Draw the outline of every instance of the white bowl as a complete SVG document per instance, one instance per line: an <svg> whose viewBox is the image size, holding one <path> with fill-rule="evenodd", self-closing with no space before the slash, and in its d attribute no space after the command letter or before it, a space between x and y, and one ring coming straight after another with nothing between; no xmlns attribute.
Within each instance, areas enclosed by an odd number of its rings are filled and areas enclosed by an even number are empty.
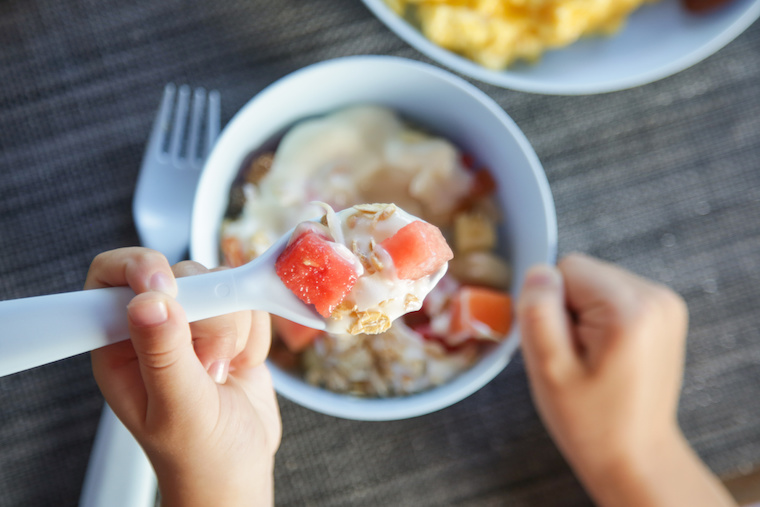
<svg viewBox="0 0 760 507"><path fill-rule="evenodd" d="M243 107L224 129L203 170L193 210L191 258L209 267L219 265L219 234L230 187L245 156L275 134L305 117L324 114L349 105L367 103L385 105L442 135L469 152L491 169L498 183L498 197L506 217L500 234L505 238L505 253L511 261L515 275L515 287L520 287L526 269L534 263L555 261L557 236L554 204L542 166L522 132L497 104L482 92L462 79L431 65L393 57L364 56L338 59L316 64L293 73L269 86ZM283 396L303 406L329 415L358 420L390 420L407 418L439 410L464 398L485 385L506 366L518 345L518 336L514 329L507 339L481 358L474 367L449 383L420 394L386 399L368 399L339 394L309 385L300 378L286 372L270 362L275 388Z"/></svg>
<svg viewBox="0 0 760 507"><path fill-rule="evenodd" d="M611 92L646 84L679 72L711 55L727 44L753 23L760 15L760 0L732 0L718 9L701 14L690 13L676 0L661 0L657 3L642 6L630 16L624 29L615 36L582 40L565 48L547 52L538 63L517 65L505 71L490 70L467 59L433 44L414 27L397 15L381 0L363 0L367 7L396 34L418 50L442 65L478 80L510 89L536 93L569 95Z"/></svg>

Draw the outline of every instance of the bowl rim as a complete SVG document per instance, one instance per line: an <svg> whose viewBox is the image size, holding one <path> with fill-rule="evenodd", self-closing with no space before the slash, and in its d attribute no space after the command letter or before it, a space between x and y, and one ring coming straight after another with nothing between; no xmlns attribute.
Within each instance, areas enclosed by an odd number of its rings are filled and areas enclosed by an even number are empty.
<svg viewBox="0 0 760 507"><path fill-rule="evenodd" d="M420 416L443 409L464 399L484 386L503 370L510 361L519 345L518 331L516 324L506 340L494 348L500 349L488 355L488 362L481 368L472 368L460 374L462 387L455 389L451 386L456 379L447 383L413 395L388 398L362 398L336 393L310 385L300 379L296 384L292 376L267 360L275 389L282 396L302 406L323 414L352 420L379 421L397 420ZM211 166L215 161L214 151L224 143L219 142L227 132L238 130L237 124L244 123L258 102L264 101L282 85L296 79L306 81L315 73L329 72L333 67L366 63L374 66L383 65L402 67L407 71L424 73L442 81L468 95L486 108L513 137L525 157L541 200L541 207L546 225L545 243L546 247L544 262L553 264L556 260L558 236L556 211L552 194L545 172L533 148L520 128L493 99L469 82L439 67L414 60L393 56L364 55L337 58L316 63L297 70L273 82L254 96L238 111L224 128L204 167L196 196L193 215L200 214L198 203L202 195L204 177L211 174ZM191 258L197 259L196 246L198 240L195 223L192 228L191 245ZM336 403L325 403L325 399L339 401Z"/></svg>
<svg viewBox="0 0 760 507"><path fill-rule="evenodd" d="M651 83L678 73L700 62L718 51L740 35L760 17L760 0L755 0L725 29L691 51L668 63L631 76L615 77L588 83L563 83L562 80L550 81L538 79L508 70L500 71L488 69L466 58L435 44L428 39L416 28L392 11L383 0L362 0L367 8L401 39L431 59L450 69L478 80L499 87L526 92L550 95L584 95L608 93L632 88Z"/></svg>

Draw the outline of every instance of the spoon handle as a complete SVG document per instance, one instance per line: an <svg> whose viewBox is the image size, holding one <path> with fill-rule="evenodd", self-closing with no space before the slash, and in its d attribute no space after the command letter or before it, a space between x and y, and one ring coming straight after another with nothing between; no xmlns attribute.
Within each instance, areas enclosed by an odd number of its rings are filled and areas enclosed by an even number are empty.
<svg viewBox="0 0 760 507"><path fill-rule="evenodd" d="M126 307L135 295L129 287L110 287L4 301L0 301L0 377L90 351L129 338ZM269 263L271 254L265 254L261 258L238 268L215 271L177 279L178 294L176 299L183 308L190 322L247 309L257 309L275 313L296 322L319 329L325 329L323 320L299 300L282 284Z"/></svg>
<svg viewBox="0 0 760 507"><path fill-rule="evenodd" d="M4 301L0 301L0 322L2 326L0 337L0 377L93 350L129 338L126 307L135 294L129 287L109 287ZM233 269L214 272L177 279L178 291L177 300L183 307L190 322L245 309L238 298Z"/></svg>
<svg viewBox="0 0 760 507"><path fill-rule="evenodd" d="M6 375L65 358L128 338L127 318L125 308L135 293L127 287L114 287L33 297L0 302L0 319L3 329L0 338L0 376Z"/></svg>

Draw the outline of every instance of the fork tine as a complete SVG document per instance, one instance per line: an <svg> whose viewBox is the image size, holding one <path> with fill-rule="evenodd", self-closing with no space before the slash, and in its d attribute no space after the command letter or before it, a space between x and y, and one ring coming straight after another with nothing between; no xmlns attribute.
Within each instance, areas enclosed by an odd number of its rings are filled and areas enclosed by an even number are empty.
<svg viewBox="0 0 760 507"><path fill-rule="evenodd" d="M169 149L169 153L175 164L179 165L182 158L181 153L183 138L185 131L189 109L190 87L187 85L182 85L179 89L177 101L177 105L173 124L172 135Z"/></svg>
<svg viewBox="0 0 760 507"><path fill-rule="evenodd" d="M160 107L155 119L146 150L146 156L158 156L162 153L169 130L176 89L174 83L170 83L165 86Z"/></svg>
<svg viewBox="0 0 760 507"><path fill-rule="evenodd" d="M215 143L220 131L220 93L216 90L210 90L208 97L207 132L207 138L202 158L205 160Z"/></svg>
<svg viewBox="0 0 760 507"><path fill-rule="evenodd" d="M203 160L199 156L198 151L202 118L204 112L205 106L206 93L204 89L199 87L195 89L193 96L190 132L188 139L187 159L191 167L198 169L200 168Z"/></svg>

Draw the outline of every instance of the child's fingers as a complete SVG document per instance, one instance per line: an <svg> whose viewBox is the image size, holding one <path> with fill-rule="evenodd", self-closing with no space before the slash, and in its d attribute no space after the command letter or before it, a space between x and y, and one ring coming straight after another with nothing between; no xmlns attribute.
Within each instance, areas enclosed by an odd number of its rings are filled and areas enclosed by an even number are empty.
<svg viewBox="0 0 760 507"><path fill-rule="evenodd" d="M619 267L597 259L578 253L573 253L562 259L558 266L566 282L567 303L571 310L582 316L582 315L598 308L614 313L611 317L627 319L626 312L635 307L635 303L641 293L646 293L653 284Z"/></svg>
<svg viewBox="0 0 760 507"><path fill-rule="evenodd" d="M128 286L138 294L149 290L163 292L172 296L176 296L177 289L173 274L168 262L164 256L158 252L146 248L134 247L109 251L99 254L92 262L86 278L84 289L119 286Z"/></svg>
<svg viewBox="0 0 760 507"><path fill-rule="evenodd" d="M218 383L225 383L232 358L245 347L245 343L250 325L250 317L249 312L237 312L191 323L191 329L195 351L198 358L211 377ZM173 269L175 276L180 277L197 275L210 272L207 268L196 262L190 261L185 261L175 265Z"/></svg>
<svg viewBox="0 0 760 507"><path fill-rule="evenodd" d="M566 282L568 307L578 315L578 340L585 350L588 364L593 367L602 363L605 356L631 344L626 338L631 331L636 329L646 321L645 317L652 315L652 310L661 311L665 308L676 308L681 306L682 301L667 288L614 265L580 254L567 255L558 265ZM686 323L686 318L678 318L682 313L673 311L670 321ZM676 303L672 307L668 303Z"/></svg>
<svg viewBox="0 0 760 507"><path fill-rule="evenodd" d="M250 320L250 325L247 332L247 338L244 348L237 354L232 363L232 367L236 370L252 368L262 364L265 360L269 352L271 341L272 332L270 315L262 311L254 311L249 312Z"/></svg>
<svg viewBox="0 0 760 507"><path fill-rule="evenodd" d="M577 365L572 336L565 307L563 284L559 272L551 266L535 266L527 273L517 306L517 318L520 328L523 354L529 371L533 375L538 375L549 380L560 381Z"/></svg>
<svg viewBox="0 0 760 507"><path fill-rule="evenodd" d="M136 427L143 418L147 404L147 399L144 385L142 380L136 355L130 339L92 350L91 357L93 375L101 391L114 411L125 423L129 427Z"/></svg>
<svg viewBox="0 0 760 507"><path fill-rule="evenodd" d="M274 455L280 443L282 429L278 404L273 386L271 375L266 365L261 363L256 366L242 370L235 375L241 380L241 384L250 402L254 407L256 412L263 423L262 427L267 432L266 436L268 449ZM261 313L268 317L269 314Z"/></svg>
<svg viewBox="0 0 760 507"><path fill-rule="evenodd" d="M198 359L193 348L189 325L182 308L173 298L159 292L150 292L136 296L128 306L129 324L132 341L139 363L140 371L147 395L146 423L150 424L154 416L156 421L181 418L189 407L195 406L201 400L209 385L205 370Z"/></svg>
<svg viewBox="0 0 760 507"><path fill-rule="evenodd" d="M223 384L226 380L231 362L238 352L244 348L250 322L250 312L244 311L215 317L192 323L191 328L195 352L199 360L215 382Z"/></svg>
<svg viewBox="0 0 760 507"><path fill-rule="evenodd" d="M115 286L130 286L137 294L153 290L172 295L176 295L176 284L169 264L165 257L158 252L144 248L135 247L115 250L100 254L92 261L83 289L90 289ZM137 419L144 416L147 400L137 359L131 341L123 341L92 351L91 355L94 376L103 393L108 399L110 404L123 420L127 418L136 423Z"/></svg>
<svg viewBox="0 0 760 507"><path fill-rule="evenodd" d="M586 365L593 369L604 363L603 359L609 352L614 350L622 334L619 330L627 329L625 313L631 311L636 300L630 299L632 286L629 275L617 267L579 253L575 253L567 256L561 260L558 266L566 282L567 306L577 317L577 340L584 353Z"/></svg>

